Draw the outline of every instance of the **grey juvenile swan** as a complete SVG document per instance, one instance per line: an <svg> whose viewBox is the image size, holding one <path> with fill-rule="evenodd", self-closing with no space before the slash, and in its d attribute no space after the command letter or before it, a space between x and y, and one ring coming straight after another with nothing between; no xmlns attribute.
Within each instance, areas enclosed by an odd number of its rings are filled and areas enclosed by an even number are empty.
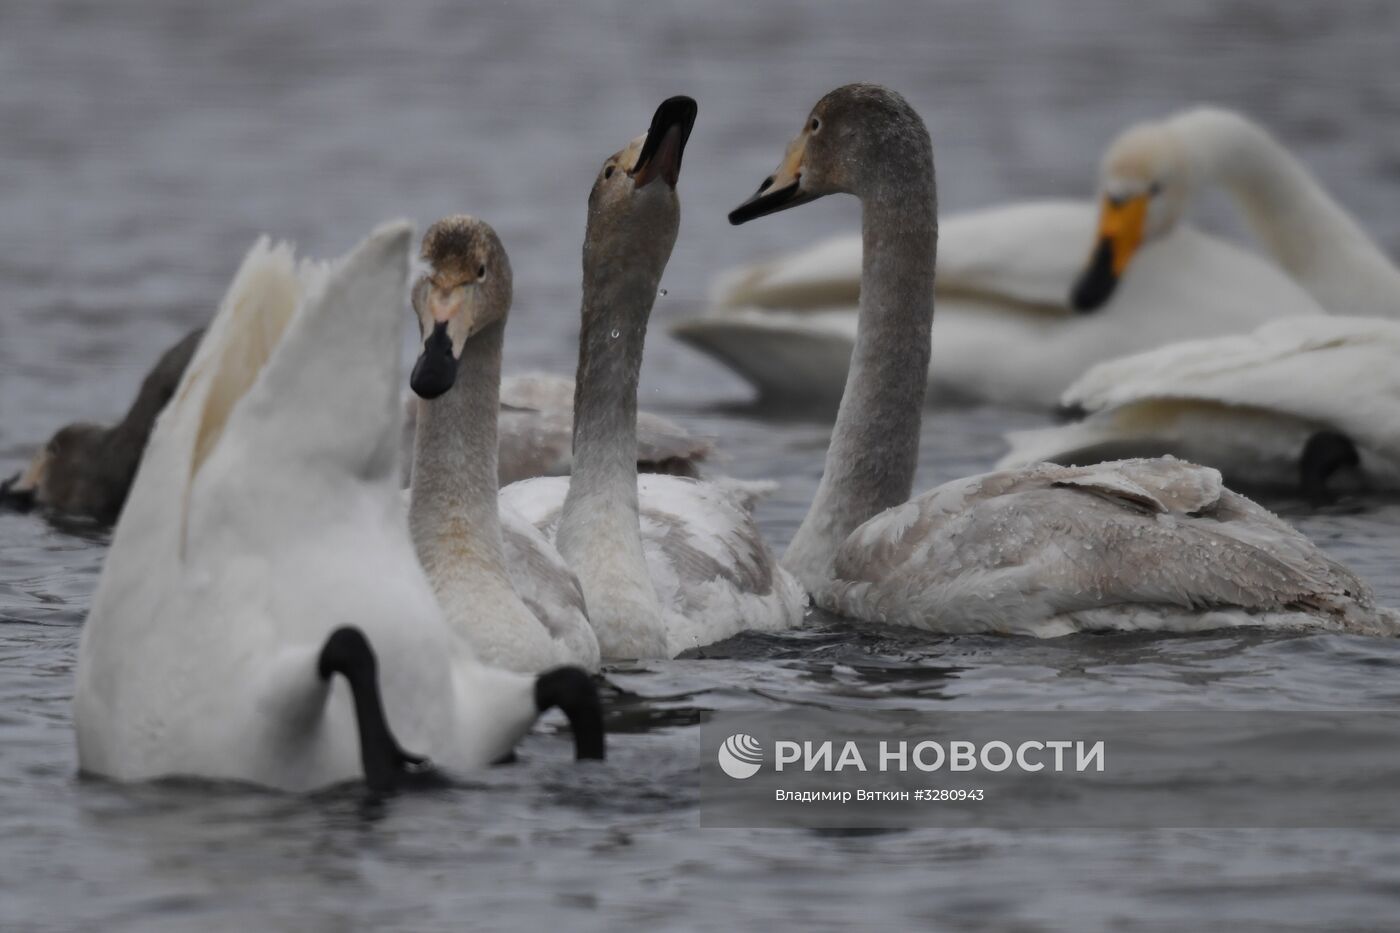
<svg viewBox="0 0 1400 933"><path fill-rule="evenodd" d="M819 100L775 173L729 217L735 225L833 193L852 193L862 201L863 258L859 324L851 368L815 501L783 559L821 606L847 616L952 632L988 632L1050 636L1088 629L1196 630L1243 625L1311 628L1394 634L1400 614L1375 606L1369 587L1272 514L1223 486L1217 471L1171 459L1118 461L1080 468L1041 465L980 475L943 485L911 500L933 316L933 266L937 235L934 165L929 136L920 118L901 96L883 87L849 84Z"/></svg>
<svg viewBox="0 0 1400 933"><path fill-rule="evenodd" d="M424 235L421 254L433 270L412 294L424 343L409 384L419 397L409 518L415 549L448 620L485 661L510 669L535 672L566 662L597 669L600 647L585 613L582 591L561 556L535 528L512 510L498 507L497 423L503 339L513 286L510 262L493 228L476 218L458 214L435 223Z"/></svg>
<svg viewBox="0 0 1400 933"><path fill-rule="evenodd" d="M676 191L683 153L698 109L689 97L674 97L660 104L648 133L605 161L591 191L583 257L582 327L575 397L573 477L541 478L514 484L501 491L503 507L518 511L551 536L583 586L589 615L605 658L662 658L751 629L775 631L800 624L806 601L796 581L780 567L764 543L751 513L752 497L741 485L724 485L665 475L637 476L637 388L648 319L679 228L679 202Z"/></svg>

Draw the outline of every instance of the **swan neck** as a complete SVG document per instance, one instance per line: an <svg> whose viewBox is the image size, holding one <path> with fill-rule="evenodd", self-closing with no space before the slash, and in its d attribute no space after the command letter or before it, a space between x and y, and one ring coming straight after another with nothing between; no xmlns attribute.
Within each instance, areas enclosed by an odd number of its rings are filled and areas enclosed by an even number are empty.
<svg viewBox="0 0 1400 933"><path fill-rule="evenodd" d="M913 487L931 347L934 268L937 241L936 192L930 153L909 177L889 180L862 197L862 277L857 333L850 367L817 494L782 562L813 592L831 580L836 551L855 528L873 516L908 499Z"/></svg>
<svg viewBox="0 0 1400 933"><path fill-rule="evenodd" d="M473 565L478 572L506 579L497 496L497 422L504 322L493 323L465 343L453 387L434 401L418 400L418 428L416 432L409 517L414 541L425 567L438 560L463 560Z"/></svg>
<svg viewBox="0 0 1400 933"><path fill-rule="evenodd" d="M578 362L575 385L571 495L605 495L635 509L637 476L636 450L637 394L648 320L655 294L656 281L611 282L606 275L586 275Z"/></svg>
<svg viewBox="0 0 1400 933"><path fill-rule="evenodd" d="M1185 143L1189 169L1195 183L1217 182L1230 193L1265 250L1326 310L1335 314L1385 315L1400 318L1400 272L1343 207L1339 205L1300 161L1263 128L1236 114L1202 108L1175 118L1175 126Z"/></svg>
<svg viewBox="0 0 1400 933"><path fill-rule="evenodd" d="M636 453L637 391L648 319L661 275L620 262L585 264L582 328L575 391L573 466L556 540L560 552L578 577L603 656L642 657L665 655L665 637L658 634L661 609L645 560L640 531Z"/></svg>

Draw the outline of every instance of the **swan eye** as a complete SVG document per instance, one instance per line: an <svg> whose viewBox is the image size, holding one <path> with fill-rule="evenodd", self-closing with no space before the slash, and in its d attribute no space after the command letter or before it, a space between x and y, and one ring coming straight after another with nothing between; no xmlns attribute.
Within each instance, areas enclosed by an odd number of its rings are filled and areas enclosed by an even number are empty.
<svg viewBox="0 0 1400 933"><path fill-rule="evenodd" d="M1154 181L1149 185L1148 192L1149 197L1155 197L1161 194L1163 189L1162 183L1158 181Z"/></svg>
<svg viewBox="0 0 1400 933"><path fill-rule="evenodd" d="M611 178L614 173L615 167L612 165L607 165L604 171L604 178L607 179Z"/></svg>
<svg viewBox="0 0 1400 933"><path fill-rule="evenodd" d="M809 126L810 132L815 133L819 131L821 126L821 122L819 118L813 117L810 122Z"/></svg>

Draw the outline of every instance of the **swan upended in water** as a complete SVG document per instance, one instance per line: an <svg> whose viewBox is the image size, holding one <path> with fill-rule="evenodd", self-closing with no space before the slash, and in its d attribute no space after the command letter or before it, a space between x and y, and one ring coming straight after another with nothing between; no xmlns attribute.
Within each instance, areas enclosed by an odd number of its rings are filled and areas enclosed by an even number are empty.
<svg viewBox="0 0 1400 933"><path fill-rule="evenodd" d="M392 787L421 754L452 770L478 768L503 758L549 704L567 707L581 758L602 756L601 718L591 681L575 667L532 678L484 666L446 622L413 551L398 490L400 304L408 268L409 227L397 223L382 228L335 266L294 261L290 248L261 241L250 251L155 430L113 537L80 644L74 712L81 770L125 781L177 775L243 781L300 792L360 777L379 788Z"/></svg>
<svg viewBox="0 0 1400 933"><path fill-rule="evenodd" d="M1223 487L1217 471L1171 459L1123 461L1076 469L1048 465L991 473L949 483L911 499L934 307L931 283L938 232L932 150L924 124L899 94L871 85L838 88L818 102L774 175L729 217L737 224L832 193L852 193L861 200L864 248L860 321L849 377L816 498L783 559L824 608L852 617L954 632L991 632L1047 636L1088 629L1196 630L1241 625L1312 628L1393 634L1400 625L1400 614L1376 606L1366 585L1269 512Z"/></svg>
<svg viewBox="0 0 1400 933"><path fill-rule="evenodd" d="M1175 454L1222 469L1229 481L1258 486L1297 486L1320 498L1331 473L1340 467L1359 467L1368 488L1400 489L1400 271L1295 158L1266 131L1236 113L1200 108L1130 130L1115 145L1105 166L1103 227L1117 236L1102 236L1084 276L1085 293L1114 307L1116 282L1129 283L1187 204L1190 185L1211 182L1226 188L1273 259L1332 315L1276 321L1242 336L1181 342L1100 364L1083 375L1063 395L1064 405L1090 413L1083 422L1010 434L1011 449L1000 465L1011 466L1042 460L1082 464L1105 456ZM1165 218L1146 228L1143 219L1156 211Z"/></svg>
<svg viewBox="0 0 1400 933"><path fill-rule="evenodd" d="M1201 179L1183 173L1177 186L1123 213L1103 215L1091 201L1043 201L1012 204L954 215L941 225L937 269L939 323L927 388L933 399L989 401L1031 408L1052 408L1072 382L1093 364L1181 339L1243 333L1276 319L1320 314L1316 302L1271 263L1235 245L1179 222L1180 197ZM721 277L707 313L674 326L675 336L726 363L759 388L762 395L779 399L840 399L856 329L862 251L860 236L833 238L798 253L734 270ZM1085 245L1095 241L1096 231L1121 249L1106 271L1127 263L1125 248L1146 235L1156 242L1134 260L1133 275L1118 280L1115 301L1107 308L1086 300L1107 287L1102 266L1094 277L1084 276ZM1104 159L1107 174L1118 158L1112 147Z"/></svg>
<svg viewBox="0 0 1400 933"><path fill-rule="evenodd" d="M750 628L781 629L800 622L804 598L794 580L777 567L750 514L752 499L745 487L660 475L638 477L636 465L636 387L648 315L676 234L679 207L674 190L696 107L688 98L674 98L659 106L648 133L606 161L593 187L584 250L583 328L576 393L574 472L571 479L539 479L507 486L499 496L503 523L522 517L547 532L578 577L604 658L666 657ZM470 283L482 264L473 258L490 228L476 222L452 225L456 232L441 242L451 248L430 259L438 280L429 302L441 310L424 318L425 350L415 374L415 392L430 394L447 382L466 377L466 364L453 364L452 354L461 352L444 338L434 343L433 330L453 327L450 296ZM516 578L523 595L530 583Z"/></svg>

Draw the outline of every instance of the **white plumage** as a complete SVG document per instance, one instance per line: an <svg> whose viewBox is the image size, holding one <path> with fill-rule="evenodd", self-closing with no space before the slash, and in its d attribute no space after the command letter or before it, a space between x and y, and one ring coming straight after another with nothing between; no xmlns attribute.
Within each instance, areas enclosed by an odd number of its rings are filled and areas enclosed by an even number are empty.
<svg viewBox="0 0 1400 933"><path fill-rule="evenodd" d="M248 781L289 790L307 790L357 777L361 769L355 714L345 682L318 677L317 656L329 633L342 626L358 626L374 645L386 714L403 746L450 768L482 767L507 753L536 717L531 679L485 667L446 625L410 543L398 492L399 386L399 315L410 230L400 223L383 228L333 268L294 261L290 249L259 242L247 256L170 405L159 420L113 540L80 646L74 711L82 770L124 780L180 775Z"/></svg>

